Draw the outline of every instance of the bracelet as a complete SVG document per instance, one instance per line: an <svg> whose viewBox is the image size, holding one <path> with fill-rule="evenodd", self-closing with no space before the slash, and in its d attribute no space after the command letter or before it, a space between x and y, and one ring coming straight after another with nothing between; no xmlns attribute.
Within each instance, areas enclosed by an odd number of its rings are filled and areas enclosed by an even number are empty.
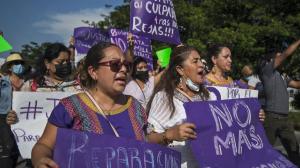
<svg viewBox="0 0 300 168"><path fill-rule="evenodd" d="M168 139L166 135L166 132L169 130L166 130L166 131L162 133L162 137L163 141L164 144L168 145L174 141L169 139Z"/></svg>

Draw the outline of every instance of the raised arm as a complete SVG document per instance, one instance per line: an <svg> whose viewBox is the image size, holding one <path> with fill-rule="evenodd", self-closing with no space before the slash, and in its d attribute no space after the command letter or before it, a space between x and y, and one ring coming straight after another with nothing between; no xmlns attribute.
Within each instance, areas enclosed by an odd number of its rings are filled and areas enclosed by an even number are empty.
<svg viewBox="0 0 300 168"><path fill-rule="evenodd" d="M294 53L297 48L298 48L300 44L300 40L297 40L297 41L291 44L284 52L280 54L276 54L274 62L274 67L275 69L282 64L282 62Z"/></svg>
<svg viewBox="0 0 300 168"><path fill-rule="evenodd" d="M133 53L134 46L134 42L133 35L130 33L128 33L127 41L129 46L125 53L126 59L127 61L132 62L133 62L134 56L134 51Z"/></svg>
<svg viewBox="0 0 300 168"><path fill-rule="evenodd" d="M296 89L300 89L300 81L292 80L291 80L288 85L288 86Z"/></svg>

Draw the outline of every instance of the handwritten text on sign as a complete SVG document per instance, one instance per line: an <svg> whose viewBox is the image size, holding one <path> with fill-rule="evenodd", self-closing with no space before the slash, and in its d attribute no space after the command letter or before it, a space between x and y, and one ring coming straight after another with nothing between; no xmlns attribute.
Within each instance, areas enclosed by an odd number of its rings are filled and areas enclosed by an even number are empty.
<svg viewBox="0 0 300 168"><path fill-rule="evenodd" d="M141 141L137 141L133 139L119 138L107 135L102 135L59 128L58 131L54 153L54 160L58 163L60 167L81 168L96 168L100 167L109 168L122 168L120 167L129 168L180 168L181 161L181 157L179 152L170 149L156 144L151 144Z"/></svg>
<svg viewBox="0 0 300 168"><path fill-rule="evenodd" d="M134 46L133 50L134 56L138 56L143 57L147 62L148 66L152 71L153 67L153 62L152 53L151 40L147 38L139 36L133 34ZM124 53L127 49L128 49L129 45L127 41L128 32L117 29L113 29L113 28L109 30L109 35L112 43L113 43L120 47Z"/></svg>
<svg viewBox="0 0 300 168"><path fill-rule="evenodd" d="M108 34L100 29L99 28L85 27L79 27L74 29L75 47L77 52L81 54L86 54L91 47L100 42L107 42L109 41Z"/></svg>
<svg viewBox="0 0 300 168"><path fill-rule="evenodd" d="M132 33L138 34L142 34L150 38L169 43L176 44L180 44L180 40L175 11L174 10L174 6L172 0L132 0L130 8L131 12L130 21L130 29Z"/></svg>
<svg viewBox="0 0 300 168"><path fill-rule="evenodd" d="M69 96L75 93L59 92L13 92L13 108L16 112L20 121L16 124L12 125L12 129L21 154L23 158L31 158L31 151L33 146L37 141L42 134L48 119L54 107L58 104L60 99Z"/></svg>
<svg viewBox="0 0 300 168"><path fill-rule="evenodd" d="M294 167L294 165L273 149L266 138L262 124L258 118L258 114L260 107L257 98L237 98L233 99L211 101L195 102L187 103L184 105L187 113L187 121L195 124L197 128L196 130L198 139L191 141L191 147L200 167L234 167L238 168L267 167L278 167L278 165L282 165L285 167ZM233 95L229 91L227 95Z"/></svg>

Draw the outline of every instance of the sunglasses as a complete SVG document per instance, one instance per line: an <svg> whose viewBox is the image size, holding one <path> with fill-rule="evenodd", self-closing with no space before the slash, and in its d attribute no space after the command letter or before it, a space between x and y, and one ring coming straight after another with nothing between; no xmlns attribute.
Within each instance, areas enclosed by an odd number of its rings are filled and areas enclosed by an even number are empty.
<svg viewBox="0 0 300 168"><path fill-rule="evenodd" d="M120 59L114 59L116 60L112 60L103 62L99 62L98 65L101 66L109 66L111 70L111 71L115 72L119 72L123 65L125 66L128 72L132 70L132 66L133 66L131 62L125 61L122 62Z"/></svg>

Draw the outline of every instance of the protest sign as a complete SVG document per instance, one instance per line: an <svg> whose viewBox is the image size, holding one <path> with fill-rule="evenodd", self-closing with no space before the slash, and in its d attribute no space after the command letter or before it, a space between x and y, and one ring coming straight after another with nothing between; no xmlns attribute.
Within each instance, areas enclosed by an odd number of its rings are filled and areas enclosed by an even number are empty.
<svg viewBox="0 0 300 168"><path fill-rule="evenodd" d="M135 34L148 37L149 38L168 43L176 44L177 45L181 43L180 40L175 11L174 10L174 6L172 0L162 0L158 1L148 0L132 0L130 6L130 31Z"/></svg>
<svg viewBox="0 0 300 168"><path fill-rule="evenodd" d="M161 66L161 67L165 67L164 68L168 66L170 60L170 56L172 51L171 48L170 49L169 47L158 51L156 51L156 55L157 55L159 62L160 60Z"/></svg>
<svg viewBox="0 0 300 168"><path fill-rule="evenodd" d="M108 135L102 135L91 133L59 128L58 130L54 153L54 160L60 167L81 168L99 167L108 168L119 168L123 167L130 168L144 168L148 167L157 168L180 168L181 161L181 157L180 153L160 145L147 143L143 141L138 141L133 139L119 138Z"/></svg>
<svg viewBox="0 0 300 168"><path fill-rule="evenodd" d="M197 160L200 167L209 168L207 167L221 168L225 167L244 168L270 168L280 167L295 168L295 166L289 161L272 148L267 139L262 124L259 120L258 115L260 109L260 105L257 98L251 98L251 90L248 95L246 89L211 87L213 89L210 89L217 100L198 102L189 102L184 104L187 115L187 122L195 123L197 135L197 139L190 141L191 148L195 157Z"/></svg>
<svg viewBox="0 0 300 168"><path fill-rule="evenodd" d="M144 58L147 62L149 69L153 70L153 63L152 52L151 41L149 38L138 36L133 34L134 46L133 50L134 56L139 56ZM112 43L113 43L120 47L123 52L126 52L129 46L127 38L129 33L128 32L117 29L111 28L109 31L109 35Z"/></svg>
<svg viewBox="0 0 300 168"><path fill-rule="evenodd" d="M69 96L75 93L69 92L13 92L13 102L12 109L16 111L19 119L18 123L11 126L12 131L14 135L19 148L21 154L23 158L31 158L31 151L34 145L42 134L47 122L47 120L51 113L54 107L58 104L60 99Z"/></svg>
<svg viewBox="0 0 300 168"><path fill-rule="evenodd" d="M3 52L7 51L12 50L12 46L3 38L4 37L0 35L0 53Z"/></svg>
<svg viewBox="0 0 300 168"><path fill-rule="evenodd" d="M108 42L109 42L109 38L107 32L103 31L102 30L98 28L86 27L79 27L74 29L75 47L76 54L75 57L75 61L76 63L85 56L90 48L101 41Z"/></svg>

